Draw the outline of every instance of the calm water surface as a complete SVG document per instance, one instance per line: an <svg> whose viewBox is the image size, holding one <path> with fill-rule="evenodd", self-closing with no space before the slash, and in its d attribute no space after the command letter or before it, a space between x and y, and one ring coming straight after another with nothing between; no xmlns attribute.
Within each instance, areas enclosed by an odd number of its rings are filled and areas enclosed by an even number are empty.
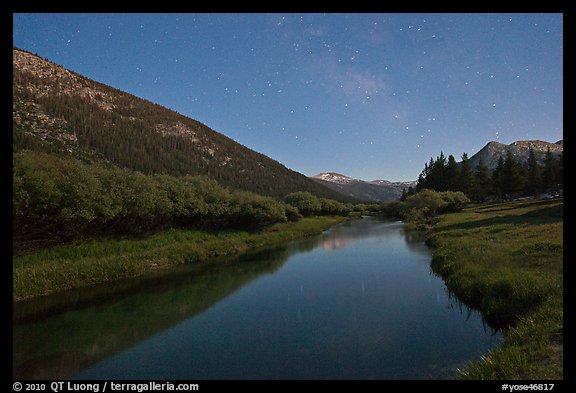
<svg viewBox="0 0 576 393"><path fill-rule="evenodd" d="M478 313L467 309L449 294L442 280L430 272L431 253L417 234L407 232L402 224L366 218L339 225L317 237L291 243L279 249L238 260L215 264L199 274L197 267L183 267L149 277L53 296L16 305L13 314L14 335L13 372L15 378L147 379L440 379L453 377L457 369L499 344L502 336L486 326Z"/></svg>

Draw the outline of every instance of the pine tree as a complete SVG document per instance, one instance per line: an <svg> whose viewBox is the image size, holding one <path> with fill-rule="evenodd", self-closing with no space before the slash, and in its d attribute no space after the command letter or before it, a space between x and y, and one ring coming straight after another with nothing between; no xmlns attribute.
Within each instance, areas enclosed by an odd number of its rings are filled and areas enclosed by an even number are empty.
<svg viewBox="0 0 576 393"><path fill-rule="evenodd" d="M542 185L544 191L548 191L553 188L558 184L558 164L556 160L551 152L549 148L548 148L545 159L544 167L542 175Z"/></svg>
<svg viewBox="0 0 576 393"><path fill-rule="evenodd" d="M447 179L445 171L447 166L446 158L441 150L440 156L438 156L436 160L432 169L432 182L431 189L438 191L447 191Z"/></svg>
<svg viewBox="0 0 576 393"><path fill-rule="evenodd" d="M498 197L502 198L504 194L503 193L503 177L502 177L504 165L504 157L500 156L496 167L492 174L492 183L494 191Z"/></svg>
<svg viewBox="0 0 576 393"><path fill-rule="evenodd" d="M472 198L477 201L483 201L494 192L494 188L492 179L490 177L488 167L484 163L482 159L479 160L474 177L475 178Z"/></svg>
<svg viewBox="0 0 576 393"><path fill-rule="evenodd" d="M526 194L535 195L541 192L542 186L542 170L538 163L536 158L535 153L532 148L530 148L528 162L527 178L524 190Z"/></svg>
<svg viewBox="0 0 576 393"><path fill-rule="evenodd" d="M460 169L453 155L449 155L447 164L443 174L444 178L444 186L447 191L456 191L459 189Z"/></svg>
<svg viewBox="0 0 576 393"><path fill-rule="evenodd" d="M510 199L519 193L522 189L524 181L522 169L520 165L514 157L511 151L507 151L506 158L504 161L504 164L502 168L501 181L501 188L502 192L506 199Z"/></svg>
<svg viewBox="0 0 576 393"><path fill-rule="evenodd" d="M435 164L435 160L431 156L429 163L425 163L424 169L419 176L418 181L416 188L419 191L423 189L432 188L432 170Z"/></svg>
<svg viewBox="0 0 576 393"><path fill-rule="evenodd" d="M426 180L424 175L424 171L421 173L420 173L417 181L416 188L418 190L424 189L425 187ZM424 165L427 166L427 164Z"/></svg>
<svg viewBox="0 0 576 393"><path fill-rule="evenodd" d="M458 190L461 191L468 196L470 196L475 186L475 178L471 168L467 153L463 153L462 157L462 161L460 167L460 176L458 181L459 185Z"/></svg>

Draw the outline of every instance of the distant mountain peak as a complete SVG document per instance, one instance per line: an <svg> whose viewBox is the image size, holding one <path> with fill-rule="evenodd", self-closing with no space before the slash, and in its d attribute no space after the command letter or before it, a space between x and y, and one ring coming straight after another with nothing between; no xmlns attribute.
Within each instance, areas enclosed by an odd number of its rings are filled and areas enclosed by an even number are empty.
<svg viewBox="0 0 576 393"><path fill-rule="evenodd" d="M543 165L545 155L549 149L553 155L558 155L563 152L563 140L553 143L540 140L518 140L507 145L496 141L492 141L488 143L479 151L470 158L470 164L474 169L481 160L488 167L489 171L493 171L496 167L500 156L505 157L508 151L512 153L516 159L521 161L522 163L527 162L530 150L533 150L539 163Z"/></svg>
<svg viewBox="0 0 576 393"><path fill-rule="evenodd" d="M323 172L315 176L312 177L316 177L327 176L325 175L340 177L352 179L352 178L342 174L335 172Z"/></svg>
<svg viewBox="0 0 576 393"><path fill-rule="evenodd" d="M324 172L317 175L313 176L312 177L312 178L330 182L337 183L345 184L356 181L356 180L350 177L334 172Z"/></svg>
<svg viewBox="0 0 576 393"><path fill-rule="evenodd" d="M346 196L355 198L361 200L375 202L395 200L400 198L403 189L407 189L416 185L416 181L402 182L393 182L386 180L382 180L364 181L334 172L324 172L310 178Z"/></svg>
<svg viewBox="0 0 576 393"><path fill-rule="evenodd" d="M547 151L548 148L551 147L551 151L558 151L558 146L562 144L548 142L539 140L523 140L519 141L515 141L508 146L516 146L522 148L530 149L531 148L535 150L542 151Z"/></svg>

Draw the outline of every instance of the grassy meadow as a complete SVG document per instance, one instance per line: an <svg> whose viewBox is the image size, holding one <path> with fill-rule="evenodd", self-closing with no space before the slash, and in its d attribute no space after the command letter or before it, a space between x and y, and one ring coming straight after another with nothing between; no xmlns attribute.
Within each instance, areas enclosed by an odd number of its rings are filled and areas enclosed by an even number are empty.
<svg viewBox="0 0 576 393"><path fill-rule="evenodd" d="M428 242L434 249L432 269L444 279L449 289L465 303L480 310L490 324L503 328L504 340L502 345L480 360L470 364L460 373L463 379L563 379L563 199L537 201L519 201L501 204L476 205L460 212L444 215L434 228Z"/></svg>
<svg viewBox="0 0 576 393"><path fill-rule="evenodd" d="M444 279L449 289L464 303L481 311L490 324L503 330L504 343L481 359L468 364L461 372L462 379L563 379L563 199L519 201L507 203L475 205L458 212L442 215L431 231L428 242L434 249L432 270ZM347 218L336 216L305 217L297 222L278 223L260 230L229 230L213 231L170 229L145 237L132 236L88 239L33 252L13 258L13 300L16 301L56 291L87 286L152 273L156 270L179 264L196 264L200 270L217 256L238 255L282 244L287 241L319 233Z"/></svg>
<svg viewBox="0 0 576 393"><path fill-rule="evenodd" d="M287 241L319 233L346 219L340 216L321 216L301 219L297 222L278 223L258 231L235 230L212 231L172 229L141 238L130 237L90 239L33 252L13 258L13 301L40 295L59 290L78 288L144 274L173 265L188 263L200 264L218 256L237 255L279 245Z"/></svg>

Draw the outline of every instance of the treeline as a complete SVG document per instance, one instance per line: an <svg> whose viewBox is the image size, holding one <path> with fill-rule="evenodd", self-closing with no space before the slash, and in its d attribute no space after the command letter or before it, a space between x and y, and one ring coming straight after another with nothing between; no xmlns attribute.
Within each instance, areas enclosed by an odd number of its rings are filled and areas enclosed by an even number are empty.
<svg viewBox="0 0 576 393"><path fill-rule="evenodd" d="M493 197L504 199L509 199L521 196L536 195L557 189L558 184L563 184L563 153L557 158L548 150L546 154L543 166L539 165L534 151L530 149L527 163L522 165L509 150L505 157L500 157L497 165L492 174L481 159L476 168L472 168L466 152L463 154L461 163L457 163L451 154L446 158L442 152L435 160L431 158L419 176L415 190L406 190L400 200L404 200L410 195L419 190L428 189L439 191L460 191L474 201L483 201Z"/></svg>
<svg viewBox="0 0 576 393"><path fill-rule="evenodd" d="M13 237L15 250L34 241L47 242L59 242L104 234L140 234L171 227L183 227L213 229L230 228L254 228L312 215L346 215L354 209L353 205L316 197L307 192L298 192L287 195L284 201L244 191L231 191L221 186L214 180L199 176L146 175L138 172L101 164L86 164L74 159L27 151L13 152Z"/></svg>

